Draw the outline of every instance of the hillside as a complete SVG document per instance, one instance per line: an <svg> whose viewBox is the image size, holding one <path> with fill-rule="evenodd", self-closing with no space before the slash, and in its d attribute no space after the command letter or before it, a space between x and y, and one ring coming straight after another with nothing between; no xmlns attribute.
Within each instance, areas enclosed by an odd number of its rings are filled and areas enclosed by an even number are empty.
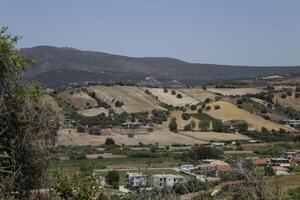
<svg viewBox="0 0 300 200"><path fill-rule="evenodd" d="M300 72L300 67L260 67L238 66L221 65L188 63L174 58L156 57L150 57L138 58L115 55L100 52L86 51L82 51L71 48L61 48L49 46L39 46L35 47L21 49L21 53L27 58L36 60L36 64L29 67L25 75L28 80L40 80L44 83L46 87L52 87L69 84L89 81L104 82L119 81L135 83L145 80L146 77L154 77L161 82L168 82L175 80L182 82L186 84L193 85L239 79L250 78L279 74L285 74L291 72Z"/></svg>
<svg viewBox="0 0 300 200"><path fill-rule="evenodd" d="M266 120L259 116L251 113L242 109L240 109L234 105L228 102L222 101L218 101L220 102L216 102L211 105L212 109L206 112L211 116L215 118L220 119L223 121L238 120L243 120L247 122L249 126L249 128L252 128L260 131L263 126L269 130L275 129L273 130L278 130L281 128L292 131L288 128L276 123ZM215 104L216 105L220 105L220 109L218 110L213 109Z"/></svg>

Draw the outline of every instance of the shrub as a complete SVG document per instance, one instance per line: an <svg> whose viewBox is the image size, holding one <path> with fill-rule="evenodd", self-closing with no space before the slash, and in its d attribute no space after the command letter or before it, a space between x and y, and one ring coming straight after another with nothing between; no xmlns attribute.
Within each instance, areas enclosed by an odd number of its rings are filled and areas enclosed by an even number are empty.
<svg viewBox="0 0 300 200"><path fill-rule="evenodd" d="M300 93L295 93L295 98L299 98L300 97Z"/></svg>
<svg viewBox="0 0 300 200"><path fill-rule="evenodd" d="M191 105L190 108L192 110L196 110L197 108L197 106L195 105Z"/></svg>
<svg viewBox="0 0 300 200"><path fill-rule="evenodd" d="M286 99L287 97L287 95L286 94L282 94L281 97L282 99Z"/></svg>
<svg viewBox="0 0 300 200"><path fill-rule="evenodd" d="M287 91L287 95L290 96L292 96L293 92L292 94L292 91Z"/></svg>
<svg viewBox="0 0 300 200"><path fill-rule="evenodd" d="M178 93L176 96L177 98L181 99L182 98L182 94Z"/></svg>
<svg viewBox="0 0 300 200"><path fill-rule="evenodd" d="M191 128L190 124L184 126L184 131L190 131L191 129Z"/></svg>
<svg viewBox="0 0 300 200"><path fill-rule="evenodd" d="M202 111L202 108L200 108L196 111L199 113L202 113L203 109Z"/></svg>
<svg viewBox="0 0 300 200"><path fill-rule="evenodd" d="M168 93L168 89L164 88L163 91L164 93Z"/></svg>
<svg viewBox="0 0 300 200"><path fill-rule="evenodd" d="M271 119L269 115L262 115L262 117L266 120L270 120Z"/></svg>
<svg viewBox="0 0 300 200"><path fill-rule="evenodd" d="M147 88L145 91L146 94L150 95L151 93Z"/></svg>
<svg viewBox="0 0 300 200"><path fill-rule="evenodd" d="M262 114L266 114L267 112L267 111L264 107L261 111Z"/></svg>
<svg viewBox="0 0 300 200"><path fill-rule="evenodd" d="M173 132L177 132L177 125L176 118L172 118L170 122L168 128L169 126L169 130Z"/></svg>
<svg viewBox="0 0 300 200"><path fill-rule="evenodd" d="M211 108L211 106L207 106L206 110L207 108L208 112Z"/></svg>
<svg viewBox="0 0 300 200"><path fill-rule="evenodd" d="M121 101L118 101L118 99L115 103L115 107L121 107L125 104Z"/></svg>
<svg viewBox="0 0 300 200"><path fill-rule="evenodd" d="M176 91L174 90L172 90L171 93L172 95L176 95Z"/></svg>
<svg viewBox="0 0 300 200"><path fill-rule="evenodd" d="M190 125L190 129L193 130L196 126L196 122L193 120L192 120L189 125Z"/></svg>
<svg viewBox="0 0 300 200"><path fill-rule="evenodd" d="M210 126L210 124L208 120L202 120L198 122L198 128L202 131L208 131Z"/></svg>
<svg viewBox="0 0 300 200"><path fill-rule="evenodd" d="M220 105L216 105L214 106L215 110L219 110L220 109Z"/></svg>
<svg viewBox="0 0 300 200"><path fill-rule="evenodd" d="M107 183L110 185L111 185L115 188L118 188L118 186L120 178L119 173L115 170L111 170L113 171L109 171L105 178Z"/></svg>
<svg viewBox="0 0 300 200"><path fill-rule="evenodd" d="M106 138L105 145L110 146L115 145L115 141L111 138Z"/></svg>
<svg viewBox="0 0 300 200"><path fill-rule="evenodd" d="M238 105L243 104L243 100L241 98L236 100L238 101L236 102Z"/></svg>
<svg viewBox="0 0 300 200"><path fill-rule="evenodd" d="M214 131L219 132L223 132L223 124L221 120L213 120L212 124L213 128Z"/></svg>
<svg viewBox="0 0 300 200"><path fill-rule="evenodd" d="M207 88L204 84L202 87L203 90L207 90Z"/></svg>
<svg viewBox="0 0 300 200"><path fill-rule="evenodd" d="M130 138L134 138L135 136L135 134L131 133L129 133L128 136Z"/></svg>
<svg viewBox="0 0 300 200"><path fill-rule="evenodd" d="M187 113L182 113L182 119L185 120L189 120L190 119L190 115Z"/></svg>
<svg viewBox="0 0 300 200"><path fill-rule="evenodd" d="M210 98L206 98L205 101L205 103L210 103L211 101L211 99Z"/></svg>

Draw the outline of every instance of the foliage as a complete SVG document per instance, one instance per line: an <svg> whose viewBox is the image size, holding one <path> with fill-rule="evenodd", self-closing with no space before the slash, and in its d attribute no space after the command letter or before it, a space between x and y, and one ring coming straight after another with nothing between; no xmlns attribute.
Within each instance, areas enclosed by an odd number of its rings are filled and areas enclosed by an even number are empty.
<svg viewBox="0 0 300 200"><path fill-rule="evenodd" d="M110 171L109 171L105 178L107 183L115 188L118 188L120 178L119 173L118 171L114 170Z"/></svg>
<svg viewBox="0 0 300 200"><path fill-rule="evenodd" d="M182 116L181 116L183 120L189 120L190 119L190 115L187 113L182 113Z"/></svg>
<svg viewBox="0 0 300 200"><path fill-rule="evenodd" d="M177 183L173 186L175 193L180 194L180 195L195 192L204 191L208 189L208 185L205 183L200 181L200 180L195 179L191 179L184 183Z"/></svg>
<svg viewBox="0 0 300 200"><path fill-rule="evenodd" d="M105 143L105 145L110 146L115 145L115 141L111 138L106 138Z"/></svg>
<svg viewBox="0 0 300 200"><path fill-rule="evenodd" d="M58 128L58 119L56 113L50 106L45 104L42 100L43 93L40 84L36 82L26 83L20 78L26 65L26 61L14 47L19 38L6 34L7 28L0 28L0 120L0 178L0 198L9 199L13 194L15 198L22 199L29 198L30 190L40 188L45 180L45 171L48 165L48 161L47 156L50 149L54 146L56 138L56 131Z"/></svg>
<svg viewBox="0 0 300 200"><path fill-rule="evenodd" d="M265 175L268 176L275 176L276 174L274 169L272 168L274 167L268 166L266 167L265 167L264 171L265 169Z"/></svg>
<svg viewBox="0 0 300 200"><path fill-rule="evenodd" d="M176 98L177 98L181 99L183 97L182 94L178 93L176 96Z"/></svg>
<svg viewBox="0 0 300 200"><path fill-rule="evenodd" d="M202 131L204 132L209 130L210 124L208 120L202 120L198 122L198 128Z"/></svg>
<svg viewBox="0 0 300 200"><path fill-rule="evenodd" d="M196 147L194 148L188 152L182 153L180 157L179 158L184 161L189 159L192 160L210 159L213 159L218 158L223 154L222 150L212 147Z"/></svg>
<svg viewBox="0 0 300 200"><path fill-rule="evenodd" d="M117 100L116 102L115 100L115 107L120 107L124 106L124 103L121 101Z"/></svg>
<svg viewBox="0 0 300 200"><path fill-rule="evenodd" d="M103 196L102 191L98 182L99 178L99 177L85 173L80 173L80 174L72 176L71 178L63 175L64 174L57 174L55 177L55 183L52 192L54 196L60 197L60 199L67 200L71 199L74 200L85 200L96 199L99 197Z"/></svg>
<svg viewBox="0 0 300 200"><path fill-rule="evenodd" d="M223 126L223 122L220 120L213 120L212 125L214 131L219 132L223 132L223 128L224 130Z"/></svg>
<svg viewBox="0 0 300 200"><path fill-rule="evenodd" d="M177 125L176 118L172 118L168 126L170 131L175 132L177 132Z"/></svg>

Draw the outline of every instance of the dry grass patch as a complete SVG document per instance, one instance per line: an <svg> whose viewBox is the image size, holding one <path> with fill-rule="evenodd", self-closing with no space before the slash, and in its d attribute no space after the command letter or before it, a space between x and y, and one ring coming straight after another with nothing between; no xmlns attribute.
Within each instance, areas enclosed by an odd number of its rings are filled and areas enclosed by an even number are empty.
<svg viewBox="0 0 300 200"><path fill-rule="evenodd" d="M274 97L274 102L279 103L281 106L286 107L290 107L298 111L300 111L300 98L295 98L295 92L293 92L292 96L287 96L285 99L281 98L281 95L284 93L276 93Z"/></svg>
<svg viewBox="0 0 300 200"><path fill-rule="evenodd" d="M208 141L215 141L238 140L249 140L250 138L246 136L240 134L232 133L228 133L210 132L180 132L182 133L189 136L194 137L201 140Z"/></svg>
<svg viewBox="0 0 300 200"><path fill-rule="evenodd" d="M169 105L178 106L190 104L197 104L199 101L180 91L176 90L175 89L176 94L174 95L170 94L173 89L167 89L169 90L165 93L163 89L161 88L151 88L147 89L149 90L155 98L156 96L159 101ZM180 93L182 96L182 98L177 98L176 95Z"/></svg>
<svg viewBox="0 0 300 200"><path fill-rule="evenodd" d="M279 124L266 120L261 117L239 108L233 104L224 101L220 101L211 104L209 105L213 108L211 110L206 112L208 114L215 118L220 119L223 121L238 120L243 120L247 122L249 126L249 128L253 128L257 130L261 130L262 127L266 127L269 130L279 130L280 128L292 131L288 128ZM215 111L214 106L216 105L220 105L220 109Z"/></svg>
<svg viewBox="0 0 300 200"><path fill-rule="evenodd" d="M235 95L240 95L251 94L255 94L260 92L263 90L260 88L207 88L207 90L214 93L218 93L224 95L224 96Z"/></svg>
<svg viewBox="0 0 300 200"><path fill-rule="evenodd" d="M205 90L204 90L201 88L182 88L184 89L180 89L178 90L197 100L204 103L205 99L209 98L211 99L215 99L216 94L212 92Z"/></svg>
<svg viewBox="0 0 300 200"><path fill-rule="evenodd" d="M63 99L64 101L69 103L74 107L79 110L82 110L95 107L97 106L97 102L94 99L84 92L79 88L75 88L73 89L64 91L59 93L58 96L58 97Z"/></svg>
<svg viewBox="0 0 300 200"><path fill-rule="evenodd" d="M137 87L131 86L93 86L88 88L90 90L94 91L98 97L106 102L111 105L112 108L118 112L124 112L122 111L131 112L138 112L149 111L155 109L162 109L164 108L160 107L160 102L152 96L145 93L144 88ZM122 101L125 105L120 108L115 107L115 101Z"/></svg>
<svg viewBox="0 0 300 200"><path fill-rule="evenodd" d="M111 137L117 144L122 145L122 144L129 145L137 145L141 142L144 144L153 144L157 143L161 145L171 145L175 143L180 144L192 145L197 144L206 144L207 142L199 140L194 139L180 134L167 131L154 131L153 133L141 135L136 135L132 138L130 138L126 135L121 135L113 132L109 135L103 136L91 135L84 133L79 133L74 129L63 129L58 131L58 145L63 145L67 146L71 145L80 146L87 146L85 145L97 146L101 145L105 143L106 138Z"/></svg>

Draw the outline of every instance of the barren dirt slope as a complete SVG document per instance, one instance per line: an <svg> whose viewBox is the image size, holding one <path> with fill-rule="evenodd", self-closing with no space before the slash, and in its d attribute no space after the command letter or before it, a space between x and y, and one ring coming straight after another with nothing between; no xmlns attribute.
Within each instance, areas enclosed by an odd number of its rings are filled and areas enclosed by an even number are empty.
<svg viewBox="0 0 300 200"><path fill-rule="evenodd" d="M212 109L206 113L210 115L215 118L220 119L223 121L236 120L243 120L247 122L249 126L249 128L253 128L257 130L261 130L262 127L266 127L269 130L278 130L281 128L288 130L292 130L279 124L277 124L268 120L266 120L261 117L254 114L249 113L249 112L242 109L240 109L234 105L228 102L220 101L211 104ZM220 105L221 108L218 110L214 110L214 105Z"/></svg>

